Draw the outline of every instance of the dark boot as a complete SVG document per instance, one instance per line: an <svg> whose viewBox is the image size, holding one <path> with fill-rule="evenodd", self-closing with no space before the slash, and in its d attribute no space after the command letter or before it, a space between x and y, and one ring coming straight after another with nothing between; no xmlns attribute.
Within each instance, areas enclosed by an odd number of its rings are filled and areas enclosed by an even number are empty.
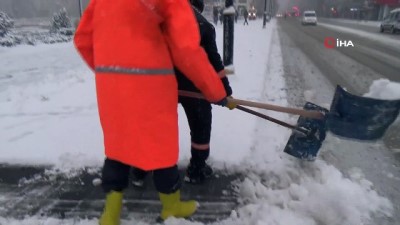
<svg viewBox="0 0 400 225"><path fill-rule="evenodd" d="M184 180L189 183L196 184L202 183L213 175L213 171L211 167L207 164L206 163L202 164L198 164L194 163L191 162L188 166Z"/></svg>
<svg viewBox="0 0 400 225"><path fill-rule="evenodd" d="M212 177L213 173L213 171L211 167L206 163L206 159L208 158L209 154L209 150L197 150L193 148L192 149L192 157L186 171L186 174L184 179L186 182L195 184L204 182L208 178Z"/></svg>

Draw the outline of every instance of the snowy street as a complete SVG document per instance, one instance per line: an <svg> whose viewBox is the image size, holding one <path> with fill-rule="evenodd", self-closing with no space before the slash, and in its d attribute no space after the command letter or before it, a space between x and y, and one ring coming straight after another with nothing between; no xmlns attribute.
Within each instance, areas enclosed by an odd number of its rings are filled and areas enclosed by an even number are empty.
<svg viewBox="0 0 400 225"><path fill-rule="evenodd" d="M373 32L368 32L364 31L363 26L357 23L344 23L346 27L339 26L331 24L343 24L343 22L337 22L331 19L322 19L322 21L328 21L329 23L320 22L319 26L315 27L305 26L299 26L299 21L292 19L287 20L280 20L279 24L281 28L280 37L284 44L284 54L292 56L296 54L300 61L294 57L283 57L286 61L285 69L289 77L287 83L294 81L297 87L300 83L304 83L306 89L314 89L316 86L306 87L314 82L309 79L324 79L330 84L317 92L322 94L324 89L331 91L326 94L327 99L319 99L319 104L329 103L333 88L337 84L347 88L350 92L361 95L368 92L370 86L374 80L381 79L388 79L399 83L400 79L399 73L400 69L400 48L398 44L397 35L381 34L376 30ZM400 125L396 124L390 129L384 139L385 146L393 150L400 149ZM326 37L333 37L340 40L351 40L355 46L346 48L342 47L336 48L336 51L326 48L323 44ZM306 76L306 73L315 73L314 77ZM294 97L290 97L291 103L296 105ZM291 95L302 97L298 93L290 92ZM303 74L304 76L293 76L296 74ZM303 77L304 82L299 82L302 78ZM299 49L302 53L296 53ZM352 25L349 29L348 24ZM307 57L310 61L305 60ZM300 89L300 93L304 91Z"/></svg>
<svg viewBox="0 0 400 225"><path fill-rule="evenodd" d="M363 29L358 25L353 25L354 29L350 32L345 32L345 28L330 25L326 26L321 22L317 27L309 26L301 26L299 20L279 20L279 31L281 42L286 82L288 90L288 100L291 105L301 107L306 100L323 106L330 103L334 90L334 84L341 85L354 93L362 94L367 92L373 81L379 79L388 79L399 82L400 76L394 71L400 71L400 61L396 55L400 55L400 47L390 44L390 37L383 36L378 40L371 40L369 36L363 35ZM380 144L374 143L364 143L344 140L329 136L325 141L322 156L327 162L331 163L345 173L361 170L367 179L371 181L380 194L394 200L393 202L400 202L400 164L399 160L400 138L400 124L396 123L390 128ZM353 41L356 47L350 48L326 49L323 44L324 38L329 36ZM385 219L376 221L376 224L395 224L400 218L395 212L395 219L386 221ZM394 205L396 211L400 211L399 205ZM330 22L335 20L325 20ZM389 40L386 44L385 39ZM376 36L382 35L377 33Z"/></svg>
<svg viewBox="0 0 400 225"><path fill-rule="evenodd" d="M330 25L335 25L344 27L348 29L360 30L366 32L372 33L373 34L380 35L385 38L396 40L400 40L400 36L396 35L391 35L391 34L387 32L385 33L379 34L379 28L381 24L381 21L368 21L360 20L340 19L324 18L320 18L319 21Z"/></svg>
<svg viewBox="0 0 400 225"><path fill-rule="evenodd" d="M231 110L213 105L213 120L210 163L219 175L203 186L184 185L182 191L185 198L194 198L200 201L199 218L213 212L222 220L200 218L198 222L169 218L164 224L173 225L205 224L226 225L397 225L400 220L400 160L399 119L390 129L383 139L376 142L360 142L339 138L329 134L315 162L304 162L282 152L292 131L283 127L238 110ZM99 178L99 172L104 159L103 139L97 109L94 76L78 55L72 42L48 45L44 44L33 46L22 45L10 48L0 47L0 148L0 225L96 225L103 201L101 189L92 183ZM368 39L333 27L327 23L304 27L297 21L274 19L262 30L262 20L258 19L244 27L241 20L235 25L234 60L235 74L229 76L234 98L300 108L307 100L329 109L335 85L339 84L355 94L379 98L400 99L400 59L400 49L392 44L398 39ZM146 212L143 206L160 207L158 201L146 201L147 191L130 188L125 197L122 225L135 224L145 225L154 223L141 215L128 211L140 208ZM190 135L183 107L178 105L180 137L179 169L185 170L190 157ZM344 49L324 49L324 38L328 36L354 40L356 47ZM292 124L296 124L297 116L264 110L256 110ZM222 25L216 26L219 53L222 53ZM19 173L13 176L8 172L13 167L20 167ZM156 214L153 207L149 214ZM223 201L218 202L218 194ZM214 187L224 190L219 192Z"/></svg>

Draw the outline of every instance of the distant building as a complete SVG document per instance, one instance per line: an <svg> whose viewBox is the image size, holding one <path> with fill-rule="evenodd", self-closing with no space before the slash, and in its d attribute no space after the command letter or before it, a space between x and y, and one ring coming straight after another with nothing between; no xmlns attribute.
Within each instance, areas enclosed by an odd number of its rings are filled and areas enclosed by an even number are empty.
<svg viewBox="0 0 400 225"><path fill-rule="evenodd" d="M351 11L352 9L354 14L355 13L359 12L359 18L357 19L370 20L381 20L386 16L388 15L390 11L398 7L400 7L400 0L365 0L357 7L350 8Z"/></svg>
<svg viewBox="0 0 400 225"><path fill-rule="evenodd" d="M318 3L318 8L321 9L322 15L328 17L336 17L352 19L367 20L381 20L388 15L390 11L396 8L400 7L400 0L355 0L339 1L325 0L321 0L319 4Z"/></svg>
<svg viewBox="0 0 400 225"><path fill-rule="evenodd" d="M379 10L378 19L378 20L382 20L384 17L388 15L390 11L396 8L400 7L400 0L374 0L374 1L377 5Z"/></svg>

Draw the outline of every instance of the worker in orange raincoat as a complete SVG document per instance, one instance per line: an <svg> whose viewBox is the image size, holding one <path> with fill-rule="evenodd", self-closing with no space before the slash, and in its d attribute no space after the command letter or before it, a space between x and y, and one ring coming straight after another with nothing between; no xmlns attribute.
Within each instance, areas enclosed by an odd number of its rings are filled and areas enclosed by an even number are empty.
<svg viewBox="0 0 400 225"><path fill-rule="evenodd" d="M178 98L177 83L173 68L177 67L190 79L209 101L225 106L229 103L222 82L209 62L206 54L200 46L199 30L192 9L186 0L121 0L117 1L101 0L91 0L81 20L74 37L75 46L85 61L95 73L99 114L104 136L105 153L106 157L102 173L102 186L107 195L104 210L100 220L100 225L112 225L119 224L122 205L122 191L128 186L129 167L134 167L153 172L154 183L162 203L161 220L171 216L178 217L188 217L195 212L198 204L194 201L181 201L179 176L177 168L178 152L178 132L177 109Z"/></svg>

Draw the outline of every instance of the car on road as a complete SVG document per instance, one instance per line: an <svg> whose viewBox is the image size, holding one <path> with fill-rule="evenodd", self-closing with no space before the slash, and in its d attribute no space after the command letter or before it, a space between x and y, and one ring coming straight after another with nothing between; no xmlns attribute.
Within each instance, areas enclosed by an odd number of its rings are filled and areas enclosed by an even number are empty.
<svg viewBox="0 0 400 225"><path fill-rule="evenodd" d="M257 17L257 11L254 7L250 9L249 8L248 15L248 19L251 20L255 20Z"/></svg>
<svg viewBox="0 0 400 225"><path fill-rule="evenodd" d="M385 17L380 26L380 32L382 33L386 31L388 31L393 34L400 30L400 8L398 8L391 11L388 16Z"/></svg>
<svg viewBox="0 0 400 225"><path fill-rule="evenodd" d="M303 14L301 21L302 25L312 24L313 25L317 25L317 16L315 11L304 11Z"/></svg>

